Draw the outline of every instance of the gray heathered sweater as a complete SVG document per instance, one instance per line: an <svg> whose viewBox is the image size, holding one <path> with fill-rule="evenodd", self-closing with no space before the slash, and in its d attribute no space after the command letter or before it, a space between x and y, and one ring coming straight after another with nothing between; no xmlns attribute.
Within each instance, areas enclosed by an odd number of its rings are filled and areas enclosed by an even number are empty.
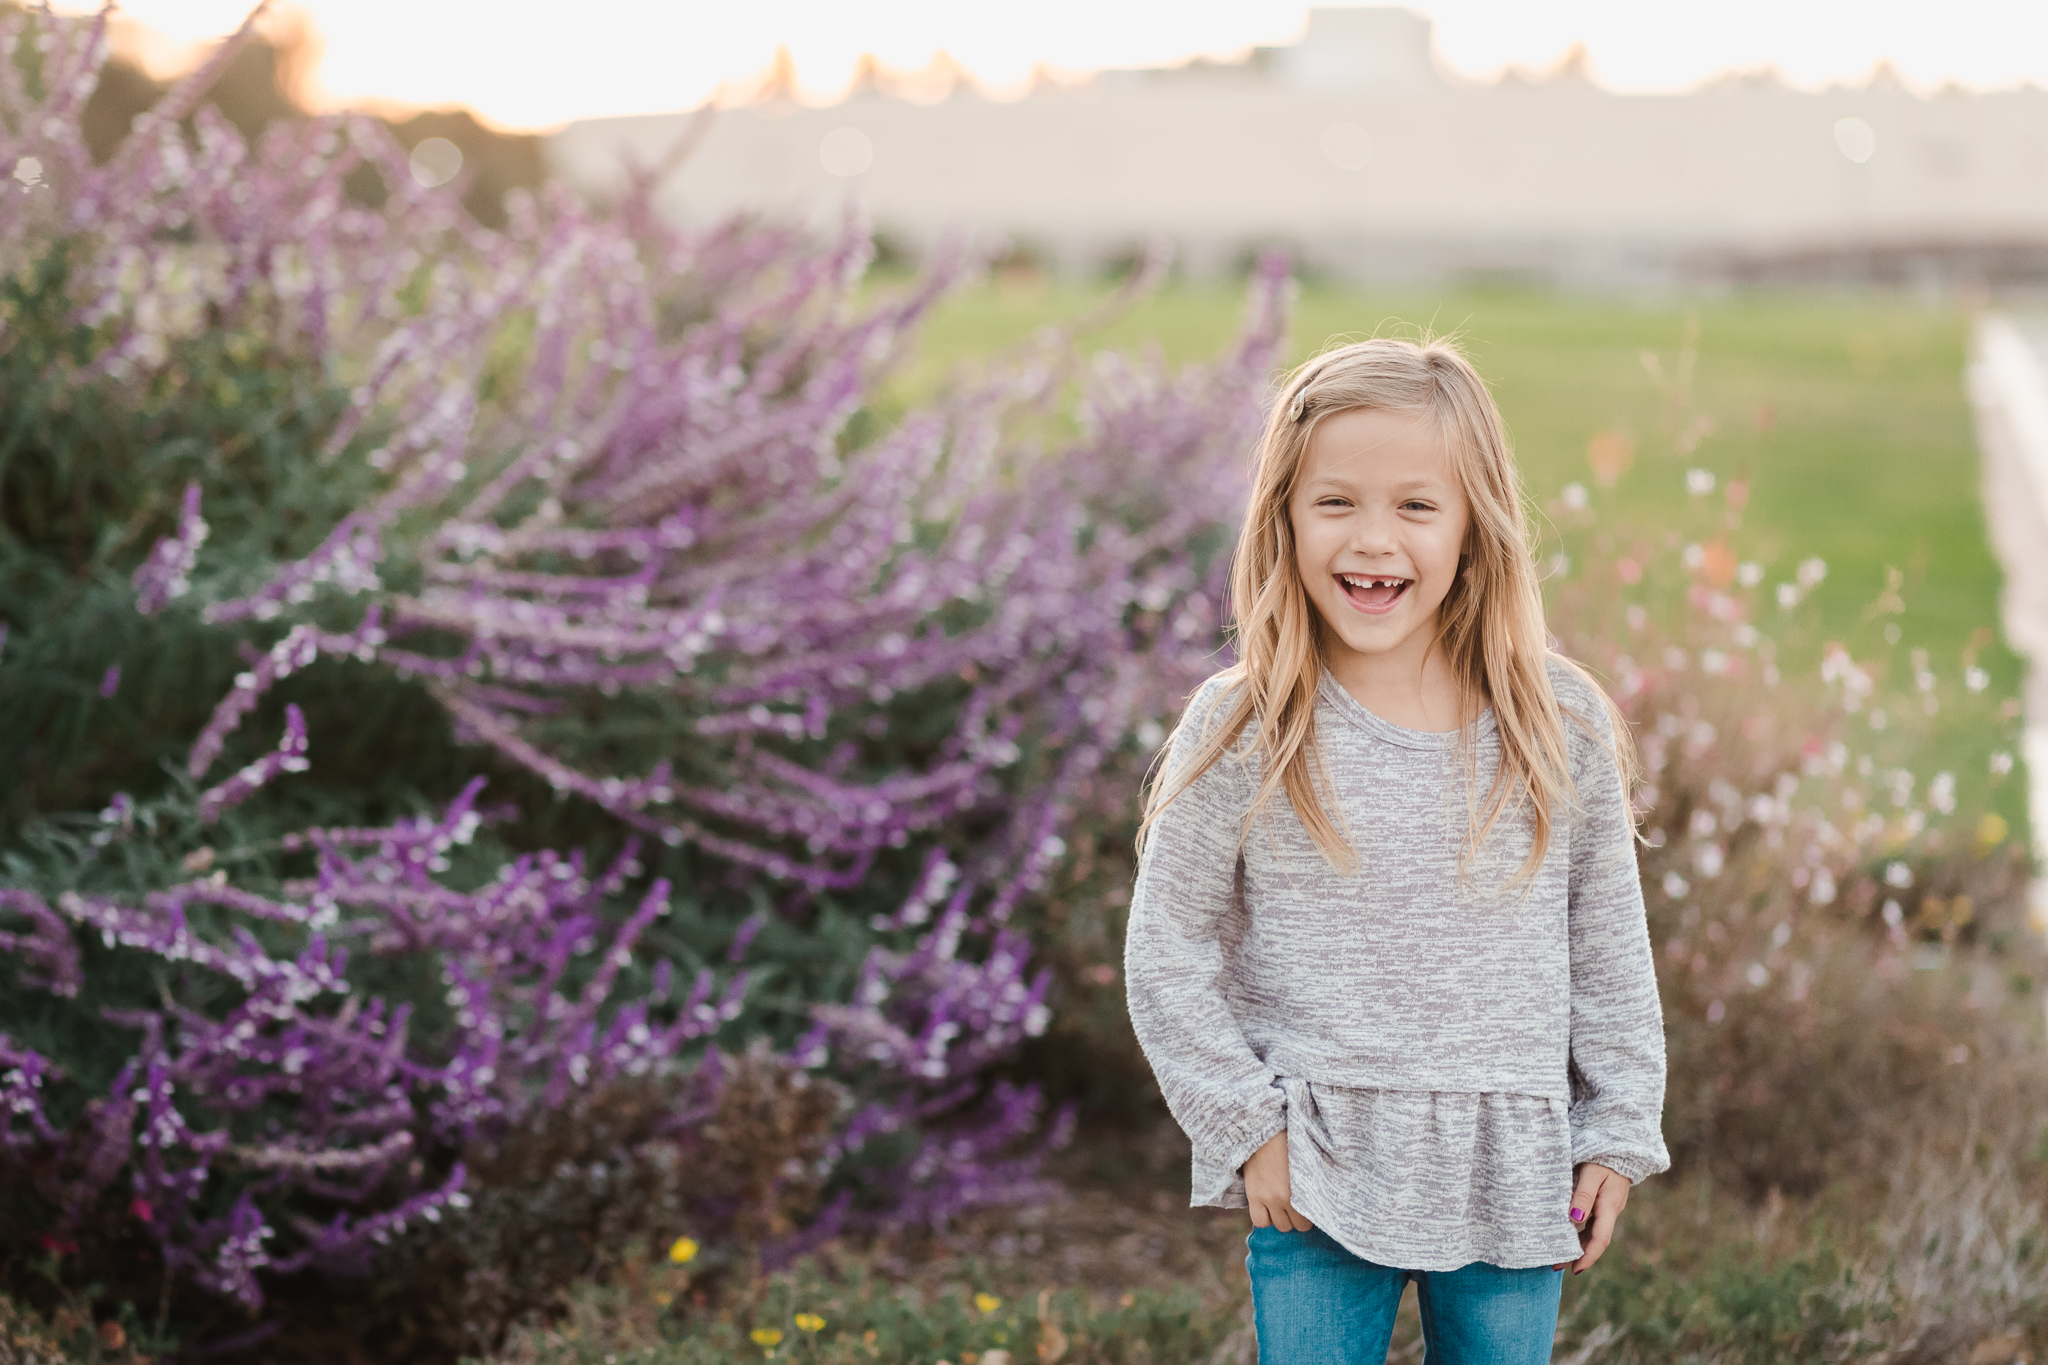
<svg viewBox="0 0 2048 1365"><path fill-rule="evenodd" d="M1532 847L1528 824L1504 818L1459 878L1458 857L1470 807L1456 735L1413 731L1376 717L1324 672L1315 729L1361 869L1345 876L1326 862L1282 793L1238 845L1260 769L1248 737L1170 804L1151 828L1134 887L1125 953L1128 1011L1169 1106L1193 1144L1193 1204L1244 1207L1242 1162L1285 1127L1294 1205L1358 1256L1407 1269L1451 1269L1477 1260L1520 1267L1576 1258L1579 1244L1567 1217L1575 1163L1597 1160L1636 1181L1669 1166L1659 1126L1664 1080L1662 1023L1627 810L1598 700L1578 675L1554 662L1550 671L1566 720L1578 806L1556 822L1546 858L1526 894L1504 889ZM1214 678L1195 694L1165 765L1170 792L1206 729L1220 722L1225 686ZM1487 790L1500 755L1491 711L1471 731L1479 798Z"/></svg>

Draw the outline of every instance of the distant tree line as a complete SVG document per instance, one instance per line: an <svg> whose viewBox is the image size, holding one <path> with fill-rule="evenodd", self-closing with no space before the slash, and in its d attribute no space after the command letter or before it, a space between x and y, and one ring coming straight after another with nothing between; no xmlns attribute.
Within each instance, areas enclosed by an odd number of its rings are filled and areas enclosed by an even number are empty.
<svg viewBox="0 0 2048 1365"><path fill-rule="evenodd" d="M445 138L462 152L464 170L471 178L462 202L479 222L496 228L504 223L504 194L513 188L538 186L544 174L538 136L502 132L487 126L464 108L421 111L401 120L380 119L408 150L431 137ZM304 38L257 35L243 45L223 71L204 102L213 105L253 142L273 121L305 119L311 113L299 100L289 74L304 57ZM98 85L84 110L83 129L94 156L104 162L127 134L137 116L152 106L169 87L117 53L104 64ZM367 172L351 182L350 191L367 200L381 199L382 186ZM0 11L20 6L0 3Z"/></svg>

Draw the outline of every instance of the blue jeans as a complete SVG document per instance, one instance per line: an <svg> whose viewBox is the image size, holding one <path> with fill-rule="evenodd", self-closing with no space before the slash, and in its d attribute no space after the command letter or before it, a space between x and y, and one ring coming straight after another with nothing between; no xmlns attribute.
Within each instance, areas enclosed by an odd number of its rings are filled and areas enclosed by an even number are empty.
<svg viewBox="0 0 2048 1365"><path fill-rule="evenodd" d="M1543 1365L1551 1359L1563 1274L1547 1266L1508 1270L1478 1261L1451 1271L1408 1271L1382 1266L1358 1257L1319 1228L1299 1233L1255 1226L1247 1237L1247 1265L1253 1290L1259 1365L1384 1365L1401 1296L1408 1280L1416 1281L1428 1365Z"/></svg>

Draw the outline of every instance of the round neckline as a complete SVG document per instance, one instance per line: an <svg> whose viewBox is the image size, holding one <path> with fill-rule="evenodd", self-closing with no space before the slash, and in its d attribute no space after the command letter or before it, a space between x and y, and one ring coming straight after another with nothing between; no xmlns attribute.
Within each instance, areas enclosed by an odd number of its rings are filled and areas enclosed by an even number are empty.
<svg viewBox="0 0 2048 1365"><path fill-rule="evenodd" d="M1447 750L1455 747L1467 728L1476 739L1490 733L1495 727L1495 717L1490 705L1484 707L1468 727L1440 732L1416 730L1391 722L1366 707L1337 680L1325 665L1321 670L1319 690L1344 717L1374 736L1404 747L1427 750Z"/></svg>

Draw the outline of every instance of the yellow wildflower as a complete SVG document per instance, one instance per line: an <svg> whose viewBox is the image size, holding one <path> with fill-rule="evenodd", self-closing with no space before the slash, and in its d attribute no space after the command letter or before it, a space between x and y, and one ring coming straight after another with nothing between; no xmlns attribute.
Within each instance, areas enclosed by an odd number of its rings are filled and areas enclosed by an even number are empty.
<svg viewBox="0 0 2048 1365"><path fill-rule="evenodd" d="M671 1262L677 1264L686 1264L698 1255L700 1248L698 1241L686 1236L678 1238L672 1245L668 1254Z"/></svg>
<svg viewBox="0 0 2048 1365"><path fill-rule="evenodd" d="M750 1337L755 1343L764 1347L773 1347L781 1341L783 1334L780 1329L769 1327L763 1327L751 1330Z"/></svg>
<svg viewBox="0 0 2048 1365"><path fill-rule="evenodd" d="M1977 839L1980 847L1989 848L2004 843L2009 833L2009 823L1996 812L1985 813L1978 824Z"/></svg>
<svg viewBox="0 0 2048 1365"><path fill-rule="evenodd" d="M822 1329L825 1324L825 1319L815 1313L802 1312L795 1315L793 1320L796 1326L805 1331L814 1333Z"/></svg>
<svg viewBox="0 0 2048 1365"><path fill-rule="evenodd" d="M985 1292L976 1292L973 1301L976 1307L984 1314L994 1313L1001 1305L1002 1301L999 1297Z"/></svg>
<svg viewBox="0 0 2048 1365"><path fill-rule="evenodd" d="M666 1307L672 1303L674 1296L670 1291L658 1290L653 1293L652 1298L659 1306Z"/></svg>

